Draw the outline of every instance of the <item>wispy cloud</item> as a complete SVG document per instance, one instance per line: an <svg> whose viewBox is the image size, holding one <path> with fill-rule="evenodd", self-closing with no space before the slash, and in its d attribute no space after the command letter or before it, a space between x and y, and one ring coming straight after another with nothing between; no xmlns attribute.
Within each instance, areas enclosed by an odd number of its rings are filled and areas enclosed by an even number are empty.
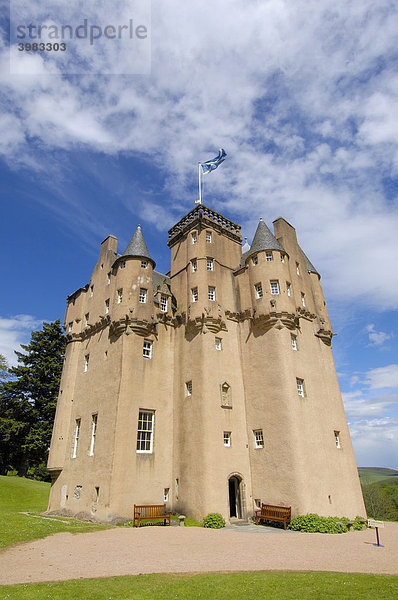
<svg viewBox="0 0 398 600"><path fill-rule="evenodd" d="M381 331L375 331L375 324L369 324L366 328L367 333L368 331L370 344L368 345L375 346L382 346L388 340L394 337L394 333L388 333Z"/></svg>
<svg viewBox="0 0 398 600"><path fill-rule="evenodd" d="M398 364L392 364L386 366L372 369L367 373L366 380L366 384L372 389L390 388L394 388L398 389Z"/></svg>
<svg viewBox="0 0 398 600"><path fill-rule="evenodd" d="M360 456L361 460L359 466L380 466L396 468L396 457L398 454L398 418L394 417L385 417L376 419L362 419L350 424L350 430L354 448L357 457Z"/></svg>
<svg viewBox="0 0 398 600"><path fill-rule="evenodd" d="M24 351L18 346L28 343L30 339L30 335L32 331L41 327L43 320L37 318L33 316L24 314L20 314L7 318L0 317L0 354L6 357L9 366L15 366L17 363L17 358L14 352L15 350Z"/></svg>

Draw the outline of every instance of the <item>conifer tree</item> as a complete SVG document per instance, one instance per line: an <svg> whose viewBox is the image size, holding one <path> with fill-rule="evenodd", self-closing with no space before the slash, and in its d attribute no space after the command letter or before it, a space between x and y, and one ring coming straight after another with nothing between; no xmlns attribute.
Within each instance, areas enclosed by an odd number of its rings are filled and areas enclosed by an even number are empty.
<svg viewBox="0 0 398 600"><path fill-rule="evenodd" d="M16 352L19 365L8 370L13 379L2 384L0 388L0 472L5 475L9 469L15 469L20 476L28 476L40 479L48 479L46 465L52 430L65 348L65 341L59 320L52 323L43 323L43 330L32 332L30 344L20 346L25 352Z"/></svg>

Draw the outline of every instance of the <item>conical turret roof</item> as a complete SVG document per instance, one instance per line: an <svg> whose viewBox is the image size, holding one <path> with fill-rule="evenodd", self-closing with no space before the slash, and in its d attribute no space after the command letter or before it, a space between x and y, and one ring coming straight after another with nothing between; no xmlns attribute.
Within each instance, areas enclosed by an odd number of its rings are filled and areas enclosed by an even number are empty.
<svg viewBox="0 0 398 600"><path fill-rule="evenodd" d="M267 226L262 219L260 219L254 238L249 251L246 256L247 257L260 251L269 250L277 250L285 252L284 248L280 244Z"/></svg>
<svg viewBox="0 0 398 600"><path fill-rule="evenodd" d="M141 257L147 258L154 262L150 255L144 239L140 225L139 224L134 234L122 256L124 257L128 256Z"/></svg>

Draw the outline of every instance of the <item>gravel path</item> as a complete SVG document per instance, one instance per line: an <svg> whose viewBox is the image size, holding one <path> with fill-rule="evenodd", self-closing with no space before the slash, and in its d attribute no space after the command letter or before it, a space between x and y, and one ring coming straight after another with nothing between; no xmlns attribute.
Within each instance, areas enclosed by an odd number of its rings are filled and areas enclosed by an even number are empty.
<svg viewBox="0 0 398 600"><path fill-rule="evenodd" d="M303 534L296 532L265 532L262 536L257 529L255 534L244 528L213 530L199 528L168 527L118 528L82 534L61 533L39 540L22 544L0 551L0 584L8 584L128 575L147 573L173 573L266 570L329 571L398 574L398 523L386 523L386 528L379 531L383 547L375 547L375 530L336 535L314 534Z"/></svg>

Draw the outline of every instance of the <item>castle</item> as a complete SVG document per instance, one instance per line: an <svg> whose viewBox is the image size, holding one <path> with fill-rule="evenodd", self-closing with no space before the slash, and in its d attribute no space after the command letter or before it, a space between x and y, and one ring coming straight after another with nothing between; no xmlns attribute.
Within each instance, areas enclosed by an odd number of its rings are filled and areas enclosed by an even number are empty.
<svg viewBox="0 0 398 600"><path fill-rule="evenodd" d="M298 244L295 230L283 217L274 220L274 235L261 219L251 245L242 246L241 227L200 203L169 230L168 245L171 251L171 268L167 276L157 272L139 225L123 254L117 254L117 239L111 235L104 240L89 284L68 296L65 323L67 346L48 464L53 479L48 510L111 522L132 519L133 504L166 504L170 510L200 519L210 512L219 512L227 519L248 519L261 502L292 507L292 515L312 513L353 517L366 514L331 350L332 333L319 275Z"/></svg>

